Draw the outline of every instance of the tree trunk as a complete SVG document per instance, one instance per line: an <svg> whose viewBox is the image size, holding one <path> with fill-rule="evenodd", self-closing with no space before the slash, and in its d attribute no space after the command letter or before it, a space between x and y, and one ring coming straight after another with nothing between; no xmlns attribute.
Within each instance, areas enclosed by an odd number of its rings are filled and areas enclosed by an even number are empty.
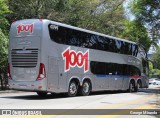
<svg viewBox="0 0 160 118"><path fill-rule="evenodd" d="M1 86L2 91L3 89L3 79L1 74L0 75Z"/></svg>

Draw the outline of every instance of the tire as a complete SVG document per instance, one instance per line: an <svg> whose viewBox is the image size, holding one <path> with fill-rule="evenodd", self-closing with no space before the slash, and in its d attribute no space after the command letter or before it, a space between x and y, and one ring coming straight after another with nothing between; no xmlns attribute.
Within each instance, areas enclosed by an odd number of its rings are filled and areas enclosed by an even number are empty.
<svg viewBox="0 0 160 118"><path fill-rule="evenodd" d="M38 96L42 97L46 97L47 96L47 92L37 92Z"/></svg>
<svg viewBox="0 0 160 118"><path fill-rule="evenodd" d="M71 81L69 85L68 91L67 95L70 97L73 97L77 95L78 87L78 86L75 81Z"/></svg>
<svg viewBox="0 0 160 118"><path fill-rule="evenodd" d="M156 85L156 82L154 82L153 85Z"/></svg>
<svg viewBox="0 0 160 118"><path fill-rule="evenodd" d="M139 89L142 88L142 84L141 81L138 81L137 84L135 91L136 92L138 92Z"/></svg>
<svg viewBox="0 0 160 118"><path fill-rule="evenodd" d="M136 91L135 82L134 81L130 81L128 92L130 92L131 93Z"/></svg>
<svg viewBox="0 0 160 118"><path fill-rule="evenodd" d="M84 81L80 89L80 95L84 96L88 96L90 94L91 90L91 83L88 81Z"/></svg>

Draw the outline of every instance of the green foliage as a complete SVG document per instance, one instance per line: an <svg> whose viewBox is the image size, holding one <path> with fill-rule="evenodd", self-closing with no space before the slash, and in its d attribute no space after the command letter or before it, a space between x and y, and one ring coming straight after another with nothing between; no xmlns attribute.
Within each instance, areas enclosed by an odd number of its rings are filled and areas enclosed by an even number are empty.
<svg viewBox="0 0 160 118"><path fill-rule="evenodd" d="M9 0L9 8L14 12L11 14L9 14L7 18L9 19L10 23L13 21L22 19L37 18L41 18L53 20L69 24L75 26L95 31L103 33L110 35L119 36L117 35L121 33L123 23L122 23L125 18L123 14L124 14L123 7L123 1L125 0L114 0L116 1L108 0L79 0L29 0Z"/></svg>
<svg viewBox="0 0 160 118"><path fill-rule="evenodd" d="M66 18L65 21L69 24L87 29L99 32L110 35L117 36L120 34L123 26L123 22L125 18L124 16L123 1L124 0L114 0L116 1L108 0L87 0L81 1L83 0L69 0L68 5L68 7L65 14L66 14Z"/></svg>
<svg viewBox="0 0 160 118"><path fill-rule="evenodd" d="M8 23L8 22L5 17L7 12L8 13L11 11L7 8L9 8L7 5L7 0L1 0L0 3L0 73L6 73L7 63L8 57L7 59L8 55L7 57L8 53L8 34L7 30L8 31L6 27L7 27Z"/></svg>
<svg viewBox="0 0 160 118"><path fill-rule="evenodd" d="M158 0L133 0L132 4L131 5L132 14L133 12L136 17L136 19L144 23L149 23L149 25L154 24L152 23L156 23L157 19L158 21L160 17L159 11L160 1Z"/></svg>
<svg viewBox="0 0 160 118"><path fill-rule="evenodd" d="M11 11L7 8L9 8L7 5L7 0L0 0L0 30L4 31L2 32L6 34L7 34L6 29L6 28L8 24L8 23L5 17L6 17L6 13L9 13Z"/></svg>
<svg viewBox="0 0 160 118"><path fill-rule="evenodd" d="M149 74L151 78L158 78L156 77L160 78L160 69L152 68L156 66L154 65L156 64L149 62Z"/></svg>
<svg viewBox="0 0 160 118"><path fill-rule="evenodd" d="M7 56L8 58L8 37L4 35L4 34L0 28L0 48L1 46L0 51L0 58L1 56L0 63L0 74L2 72L3 73L7 72L6 71L8 59Z"/></svg>
<svg viewBox="0 0 160 118"><path fill-rule="evenodd" d="M8 3L9 7L12 12L12 14L9 14L7 18L8 18L10 22L17 20L23 19L36 18L47 18L47 16L51 13L49 12L53 12L54 10L55 5L56 1L59 1L57 0L24 0L26 1L22 0L7 0L9 1Z"/></svg>
<svg viewBox="0 0 160 118"><path fill-rule="evenodd" d="M153 69L152 68L150 77L155 78L160 78L160 70L158 69Z"/></svg>
<svg viewBox="0 0 160 118"><path fill-rule="evenodd" d="M147 26L149 33L150 31L151 37L153 40L152 44L156 45L155 41L157 41L160 37L160 31L159 33L160 25L160 9L159 11L160 7L160 0L133 0L133 1L130 6L132 12L135 16L137 21L141 22L143 25Z"/></svg>
<svg viewBox="0 0 160 118"><path fill-rule="evenodd" d="M152 75L153 65L150 61L149 63L149 75L151 76Z"/></svg>
<svg viewBox="0 0 160 118"><path fill-rule="evenodd" d="M122 37L129 40L142 44L146 49L148 51L150 47L151 43L152 42L148 36L148 33L146 29L140 22L135 20L131 21L126 20L124 23L124 27L125 27L124 31L121 36Z"/></svg>
<svg viewBox="0 0 160 118"><path fill-rule="evenodd" d="M159 47L156 52L156 53L153 54L152 61L155 63L154 68L159 69L160 71L160 47Z"/></svg>

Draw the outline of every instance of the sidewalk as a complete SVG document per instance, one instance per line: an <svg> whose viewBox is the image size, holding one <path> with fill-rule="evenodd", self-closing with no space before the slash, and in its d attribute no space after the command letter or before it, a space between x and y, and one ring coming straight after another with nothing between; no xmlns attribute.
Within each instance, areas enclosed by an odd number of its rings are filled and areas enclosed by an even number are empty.
<svg viewBox="0 0 160 118"><path fill-rule="evenodd" d="M11 93L22 92L22 91L11 90L7 87L6 89L4 86L3 90L0 85L0 94L3 93Z"/></svg>

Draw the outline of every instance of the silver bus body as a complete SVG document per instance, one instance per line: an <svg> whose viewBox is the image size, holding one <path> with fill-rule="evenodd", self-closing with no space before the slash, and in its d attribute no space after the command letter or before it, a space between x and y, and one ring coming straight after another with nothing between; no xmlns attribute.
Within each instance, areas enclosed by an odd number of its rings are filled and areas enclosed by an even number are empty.
<svg viewBox="0 0 160 118"><path fill-rule="evenodd" d="M27 20L22 20L12 23L10 31L9 50L9 62L8 67L9 87L10 89L26 91L43 92L60 93L64 92L68 92L71 80L76 82L77 86L82 87L85 80L90 81L91 87L91 91L112 90L125 90L129 89L130 80L134 81L135 86L137 86L137 81L141 81L141 88L148 88L148 67L143 65L147 64L147 59L146 54L143 48L133 42L122 39L117 38L99 33L83 29L60 23L48 20L43 19L29 19ZM129 54L127 49L125 52L119 52L123 49L116 48L117 51L113 52L104 50L110 50L107 46L103 45L103 41L106 40L106 44L108 38L110 40L109 44L117 42L113 45L119 45L118 42L128 44L128 46L132 46L129 51L137 54ZM85 37L90 37L89 41L84 41L85 43L81 44L82 41L79 38L78 44L73 37L69 42L67 38L63 41L63 37L69 37L67 32L74 31L82 33L80 37L85 33ZM133 68L134 71L139 71L138 74L130 74L128 68ZM95 38L98 43L101 43L101 48L98 47L98 44L94 49L94 44ZM57 34L50 34L53 32L57 32ZM137 48L135 52L133 51L135 47ZM67 28L67 29L63 31L63 28ZM62 40L57 38L62 37ZM75 36L79 37L77 33ZM101 49L102 47L106 47L103 49ZM53 40L58 40L57 42ZM113 68L111 67L116 66Z"/></svg>

